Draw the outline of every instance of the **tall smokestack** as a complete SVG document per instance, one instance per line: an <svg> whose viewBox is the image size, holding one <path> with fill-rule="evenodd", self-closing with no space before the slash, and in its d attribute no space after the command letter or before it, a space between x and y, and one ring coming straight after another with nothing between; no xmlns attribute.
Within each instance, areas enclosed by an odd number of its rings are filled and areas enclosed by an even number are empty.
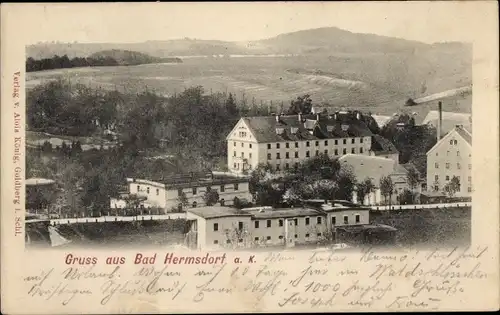
<svg viewBox="0 0 500 315"><path fill-rule="evenodd" d="M437 141L439 142L441 138L442 128L442 103L440 100L438 103L438 114L437 131Z"/></svg>

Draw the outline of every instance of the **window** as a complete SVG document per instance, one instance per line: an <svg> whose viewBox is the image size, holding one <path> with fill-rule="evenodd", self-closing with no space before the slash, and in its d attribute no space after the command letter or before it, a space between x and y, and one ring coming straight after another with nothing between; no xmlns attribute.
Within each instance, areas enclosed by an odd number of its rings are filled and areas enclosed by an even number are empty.
<svg viewBox="0 0 500 315"><path fill-rule="evenodd" d="M233 168L236 169L237 169L237 165L238 164L234 163Z"/></svg>
<svg viewBox="0 0 500 315"><path fill-rule="evenodd" d="M244 158L244 152L241 152L241 158Z"/></svg>
<svg viewBox="0 0 500 315"><path fill-rule="evenodd" d="M347 149L345 148L344 147L343 152L344 155L347 154Z"/></svg>
<svg viewBox="0 0 500 315"><path fill-rule="evenodd" d="M321 237L322 235L322 233L317 233L317 237Z"/></svg>
<svg viewBox="0 0 500 315"><path fill-rule="evenodd" d="M328 154L328 150L324 150L324 154L327 155Z"/></svg>
<svg viewBox="0 0 500 315"><path fill-rule="evenodd" d="M450 145L453 145L453 140L450 140Z"/></svg>
<svg viewBox="0 0 500 315"><path fill-rule="evenodd" d="M250 142L249 147L250 148L252 148L252 144Z"/></svg>
<svg viewBox="0 0 500 315"><path fill-rule="evenodd" d="M325 146L329 145L328 144L328 140L325 140L324 143Z"/></svg>
<svg viewBox="0 0 500 315"><path fill-rule="evenodd" d="M472 165L470 164L468 164L468 169L471 170Z"/></svg>
<svg viewBox="0 0 500 315"><path fill-rule="evenodd" d="M289 148L289 143L287 143L285 144L286 148Z"/></svg>
<svg viewBox="0 0 500 315"><path fill-rule="evenodd" d="M148 186L147 188L147 194L151 193L150 192L150 188Z"/></svg>
<svg viewBox="0 0 500 315"><path fill-rule="evenodd" d="M344 220L344 224L348 224L349 222L348 216L346 215L345 214L343 218Z"/></svg>
<svg viewBox="0 0 500 315"><path fill-rule="evenodd" d="M338 149L335 149L334 152L335 155L338 155Z"/></svg>
<svg viewBox="0 0 500 315"><path fill-rule="evenodd" d="M137 185L137 190L138 192L142 190L141 189L140 185Z"/></svg>
<svg viewBox="0 0 500 315"><path fill-rule="evenodd" d="M280 164L276 164L276 170L279 171L280 171Z"/></svg>
<svg viewBox="0 0 500 315"><path fill-rule="evenodd" d="M254 241L258 242L259 241L259 237L256 237L255 236Z"/></svg>
<svg viewBox="0 0 500 315"><path fill-rule="evenodd" d="M218 231L218 223L214 223L213 225L213 229L214 231Z"/></svg>
<svg viewBox="0 0 500 315"><path fill-rule="evenodd" d="M446 175L446 179L447 181L450 180L449 175Z"/></svg>
<svg viewBox="0 0 500 315"><path fill-rule="evenodd" d="M283 225L283 221L281 218L279 221L279 226L282 227Z"/></svg>
<svg viewBox="0 0 500 315"><path fill-rule="evenodd" d="M434 191L438 191L439 190L439 186L435 185L437 186L434 186Z"/></svg>
<svg viewBox="0 0 500 315"><path fill-rule="evenodd" d="M267 148L270 149L271 149L271 144L267 144Z"/></svg>
<svg viewBox="0 0 500 315"><path fill-rule="evenodd" d="M457 155L459 158L460 154L460 151L457 151Z"/></svg>
<svg viewBox="0 0 500 315"><path fill-rule="evenodd" d="M347 144L347 139L343 139L343 144Z"/></svg>
<svg viewBox="0 0 500 315"><path fill-rule="evenodd" d="M271 240L271 236L267 236L267 238L266 238L268 241Z"/></svg>
<svg viewBox="0 0 500 315"><path fill-rule="evenodd" d="M351 151L352 154L355 154L355 148L352 148Z"/></svg>
<svg viewBox="0 0 500 315"><path fill-rule="evenodd" d="M243 239L238 239L238 242L241 243L243 242Z"/></svg>
<svg viewBox="0 0 500 315"><path fill-rule="evenodd" d="M239 185L240 184L236 183L234 185L234 190L238 190L239 189Z"/></svg>
<svg viewBox="0 0 500 315"><path fill-rule="evenodd" d="M322 217L317 217L317 223L318 225L322 223Z"/></svg>
<svg viewBox="0 0 500 315"><path fill-rule="evenodd" d="M296 153L294 154L295 158L299 158L299 153L298 152L294 152Z"/></svg>
<svg viewBox="0 0 500 315"><path fill-rule="evenodd" d="M334 144L337 145L338 145L338 140L334 140Z"/></svg>
<svg viewBox="0 0 500 315"><path fill-rule="evenodd" d="M182 196L183 190L179 188L178 191L178 196Z"/></svg>
<svg viewBox="0 0 500 315"><path fill-rule="evenodd" d="M195 208L197 207L197 203L195 200L192 204L192 207Z"/></svg>
<svg viewBox="0 0 500 315"><path fill-rule="evenodd" d="M363 138L360 138L360 143L363 143Z"/></svg>
<svg viewBox="0 0 500 315"><path fill-rule="evenodd" d="M280 159L280 153L276 153L276 159Z"/></svg>
<svg viewBox="0 0 500 315"><path fill-rule="evenodd" d="M267 159L269 160L273 159L271 157L271 153L268 153L267 155Z"/></svg>
<svg viewBox="0 0 500 315"><path fill-rule="evenodd" d="M235 143L237 142L232 143L234 144L234 146L238 145Z"/></svg>
<svg viewBox="0 0 500 315"><path fill-rule="evenodd" d="M461 169L461 164L459 163L457 163L457 169Z"/></svg>
<svg viewBox="0 0 500 315"><path fill-rule="evenodd" d="M225 202L225 200L223 199L220 200L220 205L223 206L224 206Z"/></svg>
<svg viewBox="0 0 500 315"><path fill-rule="evenodd" d="M298 238L298 234L296 234L295 233L294 238Z"/></svg>
<svg viewBox="0 0 500 315"><path fill-rule="evenodd" d="M306 236L304 237L309 238L310 234L308 233L304 235Z"/></svg>
<svg viewBox="0 0 500 315"><path fill-rule="evenodd" d="M360 153L363 153L363 148L360 148Z"/></svg>
<svg viewBox="0 0 500 315"><path fill-rule="evenodd" d="M156 195L159 195L159 189L156 189Z"/></svg>
<svg viewBox="0 0 500 315"><path fill-rule="evenodd" d="M319 152L317 149L315 152L315 156L319 156Z"/></svg>
<svg viewBox="0 0 500 315"><path fill-rule="evenodd" d="M224 192L225 190L225 185L221 185L220 188L220 192Z"/></svg>
<svg viewBox="0 0 500 315"><path fill-rule="evenodd" d="M446 163L446 169L449 169L450 167L450 163Z"/></svg>
<svg viewBox="0 0 500 315"><path fill-rule="evenodd" d="M195 195L197 194L197 188L195 187L193 188L192 189L192 194Z"/></svg>
<svg viewBox="0 0 500 315"><path fill-rule="evenodd" d="M243 229L243 222L238 222L238 229L241 230Z"/></svg>
<svg viewBox="0 0 500 315"><path fill-rule="evenodd" d="M288 171L289 167L289 163L285 163L285 169L287 169Z"/></svg>
<svg viewBox="0 0 500 315"><path fill-rule="evenodd" d="M299 146L298 142L295 142L295 148L298 148Z"/></svg>
<svg viewBox="0 0 500 315"><path fill-rule="evenodd" d="M231 243L231 240L226 240L226 243L229 244Z"/></svg>
<svg viewBox="0 0 500 315"><path fill-rule="evenodd" d="M254 226L255 228L259 228L259 226L260 222L257 220L255 221L254 222Z"/></svg>
<svg viewBox="0 0 500 315"><path fill-rule="evenodd" d="M252 153L249 153L249 157L251 160L252 156Z"/></svg>
<svg viewBox="0 0 500 315"><path fill-rule="evenodd" d="M289 159L289 152L286 152L285 154L285 158L288 159Z"/></svg>
<svg viewBox="0 0 500 315"><path fill-rule="evenodd" d="M331 219L331 223L332 225L336 225L336 218L334 215Z"/></svg>
<svg viewBox="0 0 500 315"><path fill-rule="evenodd" d="M315 141L315 146L319 146L319 141Z"/></svg>
<svg viewBox="0 0 500 315"><path fill-rule="evenodd" d="M352 144L355 144L355 139L354 137L351 141Z"/></svg>
<svg viewBox="0 0 500 315"><path fill-rule="evenodd" d="M280 143L277 143L276 146L277 149L280 149Z"/></svg>
<svg viewBox="0 0 500 315"><path fill-rule="evenodd" d="M468 182L471 182L471 176L468 176Z"/></svg>
<svg viewBox="0 0 500 315"><path fill-rule="evenodd" d="M270 228L271 226L271 220L267 220L266 224L267 228Z"/></svg>
<svg viewBox="0 0 500 315"><path fill-rule="evenodd" d="M468 187L468 192L471 192L472 191L471 187Z"/></svg>
<svg viewBox="0 0 500 315"><path fill-rule="evenodd" d="M296 218L295 217L294 222L295 226L298 226L298 219Z"/></svg>
<svg viewBox="0 0 500 315"><path fill-rule="evenodd" d="M299 163L297 162L295 162L294 167L296 169L298 169L299 165Z"/></svg>
<svg viewBox="0 0 500 315"><path fill-rule="evenodd" d="M357 214L355 216L355 221L356 223L360 223L360 216L361 215Z"/></svg>
<svg viewBox="0 0 500 315"><path fill-rule="evenodd" d="M213 243L214 244L218 244L218 240L214 240Z"/></svg>
<svg viewBox="0 0 500 315"><path fill-rule="evenodd" d="M306 157L310 157L310 152L308 151L306 151Z"/></svg>
<svg viewBox="0 0 500 315"><path fill-rule="evenodd" d="M242 141L241 146L242 147L244 147L244 143Z"/></svg>
<svg viewBox="0 0 500 315"><path fill-rule="evenodd" d="M283 239L284 238L282 234L281 236L280 234L279 239Z"/></svg>
<svg viewBox="0 0 500 315"><path fill-rule="evenodd" d="M310 147L310 143L308 140L306 143L306 147Z"/></svg>
<svg viewBox="0 0 500 315"><path fill-rule="evenodd" d="M437 175L435 175L435 181L438 181L439 180L439 176Z"/></svg>
<svg viewBox="0 0 500 315"><path fill-rule="evenodd" d="M449 156L450 151L448 151L447 150L446 155Z"/></svg>
<svg viewBox="0 0 500 315"><path fill-rule="evenodd" d="M237 152L235 151L233 151L233 156L236 157L237 156Z"/></svg>
<svg viewBox="0 0 500 315"><path fill-rule="evenodd" d="M454 145L457 145L457 140L454 140Z"/></svg>
<svg viewBox="0 0 500 315"><path fill-rule="evenodd" d="M439 163L435 163L435 168L438 169L439 167Z"/></svg>
<svg viewBox="0 0 500 315"><path fill-rule="evenodd" d="M310 223L310 218L305 218L305 225L309 225Z"/></svg>

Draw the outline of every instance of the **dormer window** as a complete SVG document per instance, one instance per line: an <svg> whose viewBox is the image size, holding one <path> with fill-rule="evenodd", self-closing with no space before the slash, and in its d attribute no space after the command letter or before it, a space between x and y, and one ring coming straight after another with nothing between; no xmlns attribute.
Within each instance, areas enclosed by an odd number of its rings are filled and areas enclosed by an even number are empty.
<svg viewBox="0 0 500 315"><path fill-rule="evenodd" d="M276 132L278 135L282 135L284 132L284 128L276 128Z"/></svg>
<svg viewBox="0 0 500 315"><path fill-rule="evenodd" d="M334 126L332 126L328 125L327 128L328 133L329 132L333 132L334 128Z"/></svg>
<svg viewBox="0 0 500 315"><path fill-rule="evenodd" d="M292 127L291 130L292 135L293 134L297 134L298 130L298 128L296 127Z"/></svg>

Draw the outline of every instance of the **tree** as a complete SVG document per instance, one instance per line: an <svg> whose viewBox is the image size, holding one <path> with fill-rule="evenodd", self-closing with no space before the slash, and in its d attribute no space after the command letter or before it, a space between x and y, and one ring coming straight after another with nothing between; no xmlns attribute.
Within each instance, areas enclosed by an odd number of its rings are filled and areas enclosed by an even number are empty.
<svg viewBox="0 0 500 315"><path fill-rule="evenodd" d="M393 192L394 190L394 185L391 178L389 176L385 176L380 179L380 189L381 193L384 197L385 204L387 204L387 199L388 197L390 202L391 201Z"/></svg>
<svg viewBox="0 0 500 315"><path fill-rule="evenodd" d="M418 186L419 180L419 174L415 168L413 167L411 167L408 171L407 176L408 180L408 184L411 190L413 191Z"/></svg>
<svg viewBox="0 0 500 315"><path fill-rule="evenodd" d="M402 191L398 197L399 203L403 205L410 204L412 204L414 200L414 192L411 191L407 189L406 188L403 192Z"/></svg>
<svg viewBox="0 0 500 315"><path fill-rule="evenodd" d="M361 182L356 184L356 189L358 201L360 203L363 205L365 200L366 196L373 192L375 190L375 186L370 178L366 178Z"/></svg>
<svg viewBox="0 0 500 315"><path fill-rule="evenodd" d="M305 114L310 114L312 110L312 101L309 94L306 94L302 96L298 96L296 100L292 100L288 112L289 115L296 115L300 113Z"/></svg>
<svg viewBox="0 0 500 315"><path fill-rule="evenodd" d="M217 191L212 189L211 187L207 187L207 189L203 197L203 199L205 203L207 206L211 206L215 204L219 201L219 195Z"/></svg>
<svg viewBox="0 0 500 315"><path fill-rule="evenodd" d="M180 196L178 196L177 200L179 205L179 209L177 210L181 210L184 209L184 208L189 206L189 201L185 193L186 192L182 192Z"/></svg>
<svg viewBox="0 0 500 315"><path fill-rule="evenodd" d="M247 225L243 223L234 223L232 227L223 231L224 235L225 235L226 241L224 245L225 247L234 248L241 246L248 247L251 241L251 235Z"/></svg>
<svg viewBox="0 0 500 315"><path fill-rule="evenodd" d="M456 193L460 191L460 181L457 176L453 176L449 182L444 186L444 191L450 196L448 197L453 197Z"/></svg>
<svg viewBox="0 0 500 315"><path fill-rule="evenodd" d="M135 194L128 194L124 199L126 203L127 207L127 209L131 209L132 210L132 214L136 216L139 215L139 208L141 204L141 202L145 199L140 197Z"/></svg>

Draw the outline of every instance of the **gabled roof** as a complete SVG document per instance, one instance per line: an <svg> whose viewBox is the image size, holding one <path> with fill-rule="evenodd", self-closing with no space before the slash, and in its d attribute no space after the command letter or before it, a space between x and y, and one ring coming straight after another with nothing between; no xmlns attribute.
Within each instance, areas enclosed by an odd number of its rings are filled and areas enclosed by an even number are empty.
<svg viewBox="0 0 500 315"><path fill-rule="evenodd" d="M449 132L428 151L427 154L428 155L444 142L448 141L448 140L452 135L456 134L458 135L465 140L468 145L472 147L472 135L465 129L461 126L455 126L455 128Z"/></svg>
<svg viewBox="0 0 500 315"><path fill-rule="evenodd" d="M399 153L399 152L392 142L385 138L379 135L373 135L371 149L376 155L379 154L395 154Z"/></svg>
<svg viewBox="0 0 500 315"><path fill-rule="evenodd" d="M316 115L302 115L299 121L299 115L281 116L270 116L248 117L242 118L252 132L258 143L310 140L370 136L373 134L368 127L362 120L358 120L353 113L343 114L326 115L322 114ZM281 133L276 132L280 128Z"/></svg>

